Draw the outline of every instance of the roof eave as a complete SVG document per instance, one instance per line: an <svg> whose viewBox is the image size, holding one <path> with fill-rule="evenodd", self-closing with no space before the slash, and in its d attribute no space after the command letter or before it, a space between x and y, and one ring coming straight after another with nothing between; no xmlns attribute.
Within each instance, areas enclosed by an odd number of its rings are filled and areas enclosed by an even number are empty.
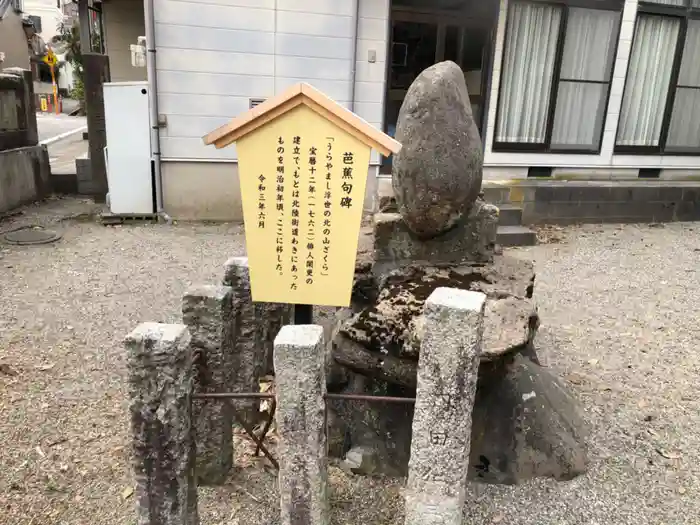
<svg viewBox="0 0 700 525"><path fill-rule="evenodd" d="M280 116L301 104L306 105L325 118L333 121L336 125L374 149L386 156L398 152L402 145L392 138L378 130L359 117L308 84L300 83L289 88L279 95L269 99L203 137L204 143L208 145L214 144L218 150L223 148L268 122Z"/></svg>

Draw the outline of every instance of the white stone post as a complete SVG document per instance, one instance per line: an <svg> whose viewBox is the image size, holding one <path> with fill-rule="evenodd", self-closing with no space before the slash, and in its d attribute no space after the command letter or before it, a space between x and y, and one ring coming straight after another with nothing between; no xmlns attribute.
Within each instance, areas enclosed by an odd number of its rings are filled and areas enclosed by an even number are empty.
<svg viewBox="0 0 700 525"><path fill-rule="evenodd" d="M425 332L420 351L417 382L416 404L412 428L412 441L406 497L405 525L461 525L462 521L469 461L472 417L482 342L485 294L448 288L437 288L425 303Z"/></svg>
<svg viewBox="0 0 700 525"><path fill-rule="evenodd" d="M327 490L327 458L325 424L325 403L326 381L323 330L320 326L309 325L283 326L274 343L274 365L276 377L277 415L278 431L280 435L279 454L279 484L281 504L281 525L329 525L329 510Z"/></svg>

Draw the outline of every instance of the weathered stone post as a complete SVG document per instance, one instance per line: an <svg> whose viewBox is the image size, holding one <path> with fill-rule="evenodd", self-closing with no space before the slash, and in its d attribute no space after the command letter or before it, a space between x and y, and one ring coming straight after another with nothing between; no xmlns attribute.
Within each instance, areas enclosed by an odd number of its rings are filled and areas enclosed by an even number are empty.
<svg viewBox="0 0 700 525"><path fill-rule="evenodd" d="M193 381L193 367L189 333L185 325L176 324L143 323L126 337L125 344L128 354L128 375L135 475L136 481L137 525L198 525L197 494L195 479L195 448L191 420Z"/></svg>
<svg viewBox="0 0 700 525"><path fill-rule="evenodd" d="M259 379L263 374L264 351L261 345L262 337L262 324L256 319L256 305L252 301L248 261L248 257L236 257L228 260L225 265L224 285L229 286L232 291L233 316L232 321L232 336L235 346L235 353L237 357L237 363L231 389L232 392L259 392ZM246 422L250 423L254 421L257 404L256 400L236 400L235 407Z"/></svg>
<svg viewBox="0 0 700 525"><path fill-rule="evenodd" d="M217 393L228 392L232 388L237 362L232 334L233 318L232 291L230 287L212 285L190 287L184 295L182 304L183 322L188 326L191 336L191 344L195 358L194 391L198 393ZM233 444L232 433L233 419L232 406L229 399L195 401L193 405L193 418L195 430L197 454L196 465L196 475L199 484L220 484L224 482L233 462Z"/></svg>
<svg viewBox="0 0 700 525"><path fill-rule="evenodd" d="M280 303L252 303L250 287L250 279L248 261L248 257L235 257L228 260L225 265L223 284L233 288L237 307L242 308L247 305L251 305L254 310L255 326L255 331L248 331L247 335L256 337L256 347L262 361L257 365L261 376L273 372L273 354L274 340L280 329L287 324L291 324L293 315L293 305ZM250 319L250 313L246 314Z"/></svg>
<svg viewBox="0 0 700 525"><path fill-rule="evenodd" d="M280 457L279 485L281 502L281 525L329 525L329 511L327 489L327 459L325 425L325 399L326 383L323 332L322 327L311 325L283 326L275 340L274 356L277 396L277 418L280 441L279 451Z"/></svg>
<svg viewBox="0 0 700 525"><path fill-rule="evenodd" d="M421 346L417 382L416 404L412 428L412 439L406 499L406 525L461 525L469 461L472 416L482 341L484 311L486 296L482 293L438 287L425 302L425 334Z"/></svg>

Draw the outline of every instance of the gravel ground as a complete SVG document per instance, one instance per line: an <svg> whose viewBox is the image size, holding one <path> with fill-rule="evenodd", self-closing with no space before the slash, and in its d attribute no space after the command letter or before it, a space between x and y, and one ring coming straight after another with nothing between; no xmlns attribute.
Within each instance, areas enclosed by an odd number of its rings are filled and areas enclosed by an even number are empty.
<svg viewBox="0 0 700 525"><path fill-rule="evenodd" d="M54 245L23 247L0 245L0 501L1 525L130 525L135 522L130 468L124 354L120 340L141 321L178 322L181 292L191 283L218 282L225 259L244 252L241 228L227 225L156 225L107 228L76 216L90 207L82 201L62 200L27 209L24 215L0 223L0 231L31 221L54 225L65 237ZM697 312L700 301L700 225L674 224L663 226L589 226L562 230L563 242L510 252L536 261L538 273L536 291L544 322L537 340L543 362L568 380L591 425L591 473L566 484L543 480L516 487L471 485L465 524L556 525L700 524L700 436L700 395L697 391L698 361L694 354L700 340ZM265 525L277 523L275 476L262 460L249 457L250 444L238 438L239 465L224 488L199 490L202 525ZM333 525L380 525L402 522L402 482L352 477L332 467Z"/></svg>

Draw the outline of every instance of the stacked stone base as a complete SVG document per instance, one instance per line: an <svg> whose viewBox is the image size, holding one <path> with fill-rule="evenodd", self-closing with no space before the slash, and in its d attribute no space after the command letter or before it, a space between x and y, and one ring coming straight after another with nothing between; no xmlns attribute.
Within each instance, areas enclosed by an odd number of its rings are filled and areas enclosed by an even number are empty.
<svg viewBox="0 0 700 525"><path fill-rule="evenodd" d="M499 216L498 208L479 199L473 207L471 213L446 232L434 238L423 240L414 235L398 213L379 213L374 215L374 234L373 271L376 276L380 276L402 265L418 263L422 261L434 264L457 264L464 261L479 262L490 262L494 254Z"/></svg>
<svg viewBox="0 0 700 525"><path fill-rule="evenodd" d="M362 259L357 269L352 308L337 313L337 321L327 353L333 366L328 372L328 391L339 393L415 397L420 349L424 338L424 302L440 286L486 293L483 344L470 440L469 479L488 483L515 484L537 477L550 477L565 481L583 473L587 470L586 427L577 405L561 383L538 363L534 342L540 321L534 298L535 271L531 263L510 256L493 254L499 209L478 200L468 219L434 239L422 240L413 235L397 213L382 213L375 215L373 243L370 256ZM339 458L351 458L344 464L355 473L407 476L411 445L412 405L374 404L335 401L329 404L329 453Z"/></svg>

